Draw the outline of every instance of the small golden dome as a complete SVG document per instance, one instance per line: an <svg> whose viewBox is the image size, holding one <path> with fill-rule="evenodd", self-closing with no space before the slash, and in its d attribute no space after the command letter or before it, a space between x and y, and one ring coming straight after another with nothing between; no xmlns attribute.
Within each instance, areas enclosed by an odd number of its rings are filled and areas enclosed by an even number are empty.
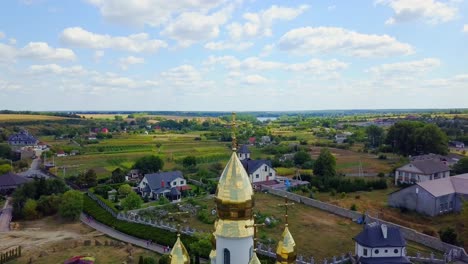
<svg viewBox="0 0 468 264"><path fill-rule="evenodd" d="M252 257L251 258L249 262L249 264L261 264L261 263L257 256L256 252L254 252Z"/></svg>
<svg viewBox="0 0 468 264"><path fill-rule="evenodd" d="M170 264L190 264L190 257L187 250L186 249L180 239L180 235L178 235L177 239L170 254Z"/></svg>
<svg viewBox="0 0 468 264"><path fill-rule="evenodd" d="M217 188L216 194L216 198L224 203L233 203L233 204L246 202L247 201L252 201L253 194L253 190L248 176L242 164L238 158L236 152L233 152L230 159L221 175Z"/></svg>
<svg viewBox="0 0 468 264"><path fill-rule="evenodd" d="M297 252L296 251L296 245L292 235L291 234L288 228L288 225L286 225L281 239L278 244L277 250L276 251L277 259L276 264L289 264L296 263Z"/></svg>

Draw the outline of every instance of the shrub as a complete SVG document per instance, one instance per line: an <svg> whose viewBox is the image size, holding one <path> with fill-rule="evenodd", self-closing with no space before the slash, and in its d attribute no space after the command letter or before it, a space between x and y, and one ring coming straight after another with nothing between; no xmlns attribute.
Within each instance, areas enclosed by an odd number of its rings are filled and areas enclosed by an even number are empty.
<svg viewBox="0 0 468 264"><path fill-rule="evenodd" d="M28 199L25 204L23 208L23 214L27 220L31 220L36 219L40 216L39 215L37 211L37 203L35 200L29 199Z"/></svg>
<svg viewBox="0 0 468 264"><path fill-rule="evenodd" d="M381 178L382 178L386 175L382 172L379 172L377 176Z"/></svg>
<svg viewBox="0 0 468 264"><path fill-rule="evenodd" d="M356 199L360 199L360 195L356 195L355 198Z"/></svg>
<svg viewBox="0 0 468 264"><path fill-rule="evenodd" d="M140 224L123 221L115 218L96 203L96 202L86 195L84 195L83 211L94 218L97 221L116 229L117 230L126 234L140 238L146 240L152 240L156 243L164 245L173 245L176 240L176 234L166 230L155 228L151 226ZM196 241L196 238L192 237L182 234L181 238L186 245L187 245ZM208 256L203 256L204 258L208 258Z"/></svg>
<svg viewBox="0 0 468 264"><path fill-rule="evenodd" d="M333 196L337 195L336 194L336 190L335 189L331 189L330 191L330 195Z"/></svg>
<svg viewBox="0 0 468 264"><path fill-rule="evenodd" d="M352 204L350 207L350 210L355 211L357 211L357 207L356 204Z"/></svg>
<svg viewBox="0 0 468 264"><path fill-rule="evenodd" d="M340 194L340 198L343 199L346 197L346 194L347 193L343 192Z"/></svg>
<svg viewBox="0 0 468 264"><path fill-rule="evenodd" d="M77 220L83 208L83 194L78 191L73 190L69 190L63 194L61 203L59 207L59 212L62 217L66 219L73 220Z"/></svg>
<svg viewBox="0 0 468 264"><path fill-rule="evenodd" d="M424 234L431 236L436 237L436 232L432 229L425 229L421 232Z"/></svg>
<svg viewBox="0 0 468 264"><path fill-rule="evenodd" d="M386 160L387 158L388 157L384 154L380 154L378 157L378 159L382 160Z"/></svg>
<svg viewBox="0 0 468 264"><path fill-rule="evenodd" d="M450 227L447 227L443 229L440 229L438 233L439 233L440 238L442 241L453 245L457 245L457 247L460 243L459 239L458 241L458 236L454 228Z"/></svg>

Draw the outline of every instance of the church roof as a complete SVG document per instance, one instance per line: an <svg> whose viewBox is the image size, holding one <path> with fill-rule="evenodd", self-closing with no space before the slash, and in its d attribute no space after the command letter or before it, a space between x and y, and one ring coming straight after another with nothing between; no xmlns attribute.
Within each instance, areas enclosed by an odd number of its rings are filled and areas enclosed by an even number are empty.
<svg viewBox="0 0 468 264"><path fill-rule="evenodd" d="M400 229L382 224L371 223L366 225L363 231L357 235L354 239L357 243L363 246L370 247L402 247L406 246L406 242L404 239Z"/></svg>
<svg viewBox="0 0 468 264"><path fill-rule="evenodd" d="M230 159L221 175L217 188L216 194L216 198L223 202L236 203L242 203L253 199L253 190L247 174L241 162L238 158L236 153L233 152Z"/></svg>
<svg viewBox="0 0 468 264"><path fill-rule="evenodd" d="M283 231L281 240L278 242L277 251L276 249L277 260L281 263L296 263L296 255L297 257L296 248L296 244L292 235L289 230L287 225L286 224L284 231Z"/></svg>
<svg viewBox="0 0 468 264"><path fill-rule="evenodd" d="M188 253L188 252L183 244L180 239L179 233L176 241L170 254L170 264L190 264L190 257Z"/></svg>

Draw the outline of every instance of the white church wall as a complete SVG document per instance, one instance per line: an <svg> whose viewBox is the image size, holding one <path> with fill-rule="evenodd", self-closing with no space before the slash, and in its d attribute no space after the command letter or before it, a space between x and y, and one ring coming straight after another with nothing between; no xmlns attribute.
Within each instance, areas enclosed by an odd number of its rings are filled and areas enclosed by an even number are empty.
<svg viewBox="0 0 468 264"><path fill-rule="evenodd" d="M253 246L253 237L237 238L227 238L218 236L216 239L216 264L226 264L224 263L237 264L248 263L252 254ZM224 250L226 247L230 253L230 262L224 262Z"/></svg>
<svg viewBox="0 0 468 264"><path fill-rule="evenodd" d="M356 245L356 255L362 257L393 257L406 256L406 252L404 248L405 247L393 247L371 248L367 247L357 244ZM366 250L367 250L367 254L364 254Z"/></svg>

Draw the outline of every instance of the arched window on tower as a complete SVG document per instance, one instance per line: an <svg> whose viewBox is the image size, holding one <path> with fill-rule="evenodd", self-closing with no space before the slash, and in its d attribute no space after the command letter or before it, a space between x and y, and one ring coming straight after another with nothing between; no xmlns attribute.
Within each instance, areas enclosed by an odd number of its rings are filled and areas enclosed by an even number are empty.
<svg viewBox="0 0 468 264"><path fill-rule="evenodd" d="M226 247L224 250L224 264L230 264L230 252Z"/></svg>

